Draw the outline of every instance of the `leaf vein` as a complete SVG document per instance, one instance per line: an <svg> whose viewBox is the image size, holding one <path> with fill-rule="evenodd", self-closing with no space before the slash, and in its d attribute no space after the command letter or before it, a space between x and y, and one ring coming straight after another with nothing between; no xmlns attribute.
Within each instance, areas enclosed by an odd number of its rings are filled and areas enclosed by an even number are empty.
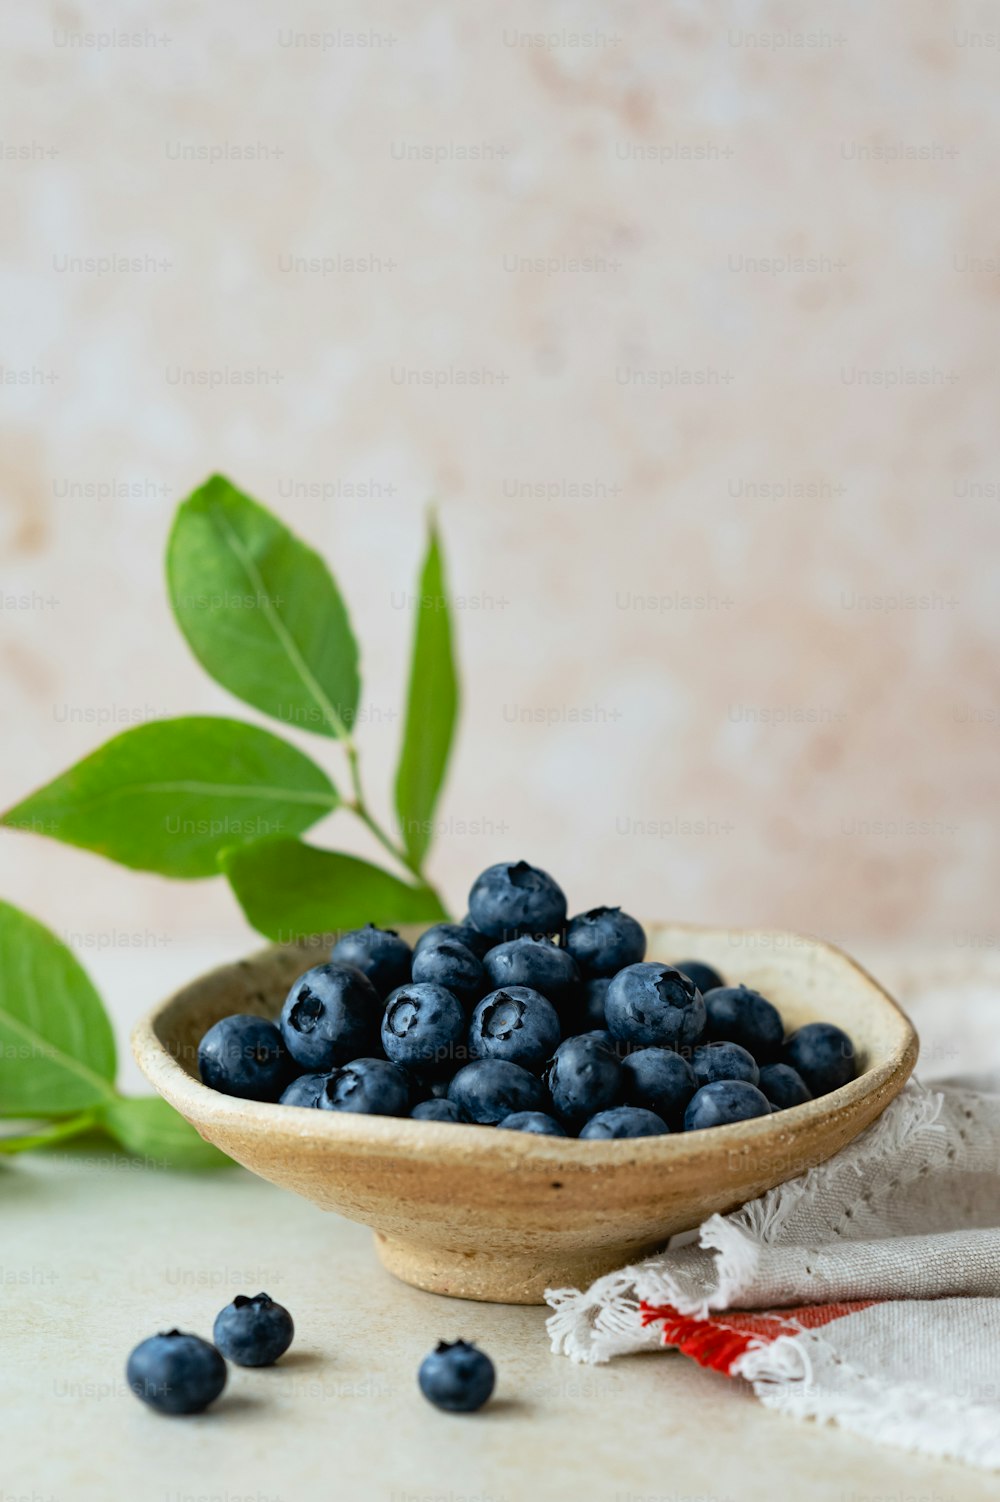
<svg viewBox="0 0 1000 1502"><path fill-rule="evenodd" d="M220 533L247 577L261 603L262 614L267 620L308 692L338 737L347 739L347 730L341 717L310 669L294 637L272 603L264 579L235 529L231 527L223 511L212 505L212 515Z"/></svg>
<svg viewBox="0 0 1000 1502"><path fill-rule="evenodd" d="M0 1024L9 1027L11 1031L36 1047L40 1046L40 1051L53 1061L59 1063L67 1073L75 1074L93 1084L101 1094L112 1099L114 1094L113 1087L95 1071L78 1059L74 1058L39 1032L23 1023L0 1004Z"/></svg>

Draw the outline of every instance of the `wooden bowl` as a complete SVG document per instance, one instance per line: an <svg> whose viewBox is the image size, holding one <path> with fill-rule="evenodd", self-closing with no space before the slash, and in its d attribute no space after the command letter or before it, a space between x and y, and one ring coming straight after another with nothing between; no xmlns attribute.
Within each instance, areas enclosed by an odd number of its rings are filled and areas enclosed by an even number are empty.
<svg viewBox="0 0 1000 1502"><path fill-rule="evenodd" d="M710 1214L728 1211L830 1157L871 1123L901 1090L915 1063L919 1043L910 1022L889 995L845 954L824 942L784 933L651 925L648 959L702 959L716 966L728 980L745 982L775 1001L789 1029L813 1019L841 1025L855 1041L862 1073L852 1082L819 1100L769 1116L706 1131L632 1140L583 1142L478 1127L331 1112L239 1100L204 1087L197 1078L197 1044L205 1030L224 1015L243 1011L276 1018L291 983L305 968L326 958L316 947L272 947L201 977L153 1010L136 1028L132 1045L139 1065L154 1087L208 1140L259 1176L373 1228L381 1262L400 1279L436 1293L495 1302L541 1303L546 1287L584 1286L595 1277L654 1252L674 1233L696 1226Z"/></svg>

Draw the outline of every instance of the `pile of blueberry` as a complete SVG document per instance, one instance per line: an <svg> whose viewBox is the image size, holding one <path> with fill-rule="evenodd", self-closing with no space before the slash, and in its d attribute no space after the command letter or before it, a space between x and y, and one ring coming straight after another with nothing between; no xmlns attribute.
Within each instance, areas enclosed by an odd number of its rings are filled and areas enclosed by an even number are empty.
<svg viewBox="0 0 1000 1502"><path fill-rule="evenodd" d="M290 1347L295 1333L290 1312L264 1292L252 1297L238 1296L218 1314L213 1327L213 1341L174 1329L151 1336L134 1348L127 1361L126 1376L130 1389L156 1412L175 1416L201 1413L221 1395L228 1378L227 1359L237 1365L254 1368L273 1365ZM419 1389L432 1404L448 1412L475 1412L487 1402L495 1386L495 1369L489 1357L471 1343L460 1341L439 1343L422 1362L418 1375Z"/></svg>
<svg viewBox="0 0 1000 1502"><path fill-rule="evenodd" d="M468 916L461 924L441 923L424 932L413 949L393 931L370 926L345 934L332 948L330 961L307 970L291 987L278 1024L244 1013L224 1018L205 1033L198 1050L202 1082L231 1095L303 1107L492 1126L551 1136L591 1139L630 1138L719 1126L795 1106L839 1087L855 1077L856 1063L852 1040L832 1023L809 1023L786 1037L781 1015L768 999L744 985L728 985L712 966L693 960L670 964L645 961L646 935L638 922L616 907L597 907L568 920L565 895L549 874L522 861L491 866L473 883Z"/></svg>

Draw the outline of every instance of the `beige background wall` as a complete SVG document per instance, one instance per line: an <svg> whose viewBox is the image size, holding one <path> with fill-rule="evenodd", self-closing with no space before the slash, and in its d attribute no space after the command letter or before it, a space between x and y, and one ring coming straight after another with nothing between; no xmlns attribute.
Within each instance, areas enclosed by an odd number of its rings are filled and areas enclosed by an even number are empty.
<svg viewBox="0 0 1000 1502"><path fill-rule="evenodd" d="M162 581L163 545L175 503L212 469L225 469L330 555L363 643L369 721L361 732L371 788L383 800L393 767L424 502L438 496L455 592L466 710L433 868L457 906L485 862L522 854L565 878L573 908L613 899L643 914L800 927L845 939L935 935L972 948L998 942L1000 756L997 401L1000 22L989 7L958 3L513 5L452 0L425 5L119 4L7 8L3 19L2 416L1 801L8 804L124 724L156 714L244 711L202 675L170 621ZM0 889L90 949L98 972L132 933L191 968L180 947L245 948L247 933L222 883L178 886L10 832L0 838ZM321 834L361 851L365 845L334 820ZM134 257L134 268L106 273L87 258ZM142 45L97 45L115 27Z"/></svg>

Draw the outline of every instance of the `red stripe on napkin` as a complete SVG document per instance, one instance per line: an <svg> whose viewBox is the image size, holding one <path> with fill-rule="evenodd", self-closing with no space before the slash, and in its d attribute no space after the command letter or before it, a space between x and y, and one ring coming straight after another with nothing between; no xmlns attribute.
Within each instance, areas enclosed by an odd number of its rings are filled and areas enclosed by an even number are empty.
<svg viewBox="0 0 1000 1502"><path fill-rule="evenodd" d="M877 1301L867 1300L806 1306L784 1311L713 1314L702 1320L680 1314L673 1306L639 1305L643 1327L662 1320L664 1344L674 1346L699 1364L728 1374L734 1362L753 1344L768 1343L783 1336L799 1334L802 1329L817 1328L866 1308Z"/></svg>

